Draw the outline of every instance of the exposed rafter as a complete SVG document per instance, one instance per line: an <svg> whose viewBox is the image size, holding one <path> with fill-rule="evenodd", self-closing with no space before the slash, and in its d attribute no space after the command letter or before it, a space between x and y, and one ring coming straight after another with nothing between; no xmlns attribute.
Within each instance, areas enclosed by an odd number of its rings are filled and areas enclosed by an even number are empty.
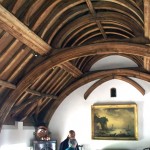
<svg viewBox="0 0 150 150"><path fill-rule="evenodd" d="M43 93L41 93L37 91L30 89L26 89L26 91L24 91L33 95L37 95L37 96L50 98L57 99L57 96L47 94ZM0 84L1 86L9 88L15 90L17 86L8 82L0 80Z"/></svg>
<svg viewBox="0 0 150 150"><path fill-rule="evenodd" d="M50 98L57 99L57 96L47 94L43 93L41 93L37 91L30 89L28 89L25 91L34 95L45 97Z"/></svg>
<svg viewBox="0 0 150 150"><path fill-rule="evenodd" d="M38 101L40 101L38 100L44 97L40 96L42 97L38 96L32 98L26 99L26 101L17 106L13 107L13 110L12 108L11 113L15 113L15 112L19 110L17 109L21 109L21 108L26 106L27 105L32 104L30 103L34 103Z"/></svg>
<svg viewBox="0 0 150 150"><path fill-rule="evenodd" d="M145 31L144 29L145 33L145 38L146 36L149 40L150 38L150 0L143 0L144 4L144 25Z"/></svg>
<svg viewBox="0 0 150 150"><path fill-rule="evenodd" d="M6 87L12 89L16 89L16 85L13 84L5 81L0 80L0 85L4 87Z"/></svg>
<svg viewBox="0 0 150 150"><path fill-rule="evenodd" d="M150 72L150 57L144 57L144 68L148 71Z"/></svg>
<svg viewBox="0 0 150 150"><path fill-rule="evenodd" d="M95 19L95 21L100 31L104 38L105 40L107 37L107 36L100 21L101 20L97 20L96 17L96 13L91 1L92 0L85 0L90 11L92 15Z"/></svg>
<svg viewBox="0 0 150 150"><path fill-rule="evenodd" d="M80 70L70 63L68 62L66 62L59 65L61 67L69 73L74 77L76 78L82 75L83 74Z"/></svg>
<svg viewBox="0 0 150 150"><path fill-rule="evenodd" d="M149 39L150 41L150 0L146 0L142 1L144 2L144 23L145 33L145 37ZM145 55L144 60L144 68L149 71L150 71L150 57L146 57Z"/></svg>
<svg viewBox="0 0 150 150"><path fill-rule="evenodd" d="M21 22L13 15L8 11L1 5L0 6L0 27L12 35L20 41L25 44L36 52L40 54L40 55L44 55L50 52L51 51L51 47L39 37L32 31L26 26Z"/></svg>
<svg viewBox="0 0 150 150"><path fill-rule="evenodd" d="M142 5L143 0L135 0L137 5L140 7L140 5Z"/></svg>

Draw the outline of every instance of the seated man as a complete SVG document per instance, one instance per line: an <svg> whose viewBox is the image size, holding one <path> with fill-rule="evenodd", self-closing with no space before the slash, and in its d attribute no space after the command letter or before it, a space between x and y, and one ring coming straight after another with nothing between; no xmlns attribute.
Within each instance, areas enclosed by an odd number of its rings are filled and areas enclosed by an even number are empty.
<svg viewBox="0 0 150 150"><path fill-rule="evenodd" d="M75 140L75 131L71 130L69 131L69 134L68 137L63 142L62 141L59 148L59 150L66 150L67 148L69 148L69 143L71 147L71 142L74 143L73 145L74 145L74 147L75 147L73 150L75 149L75 150L79 150L78 146L77 141ZM76 149L75 148L76 148Z"/></svg>

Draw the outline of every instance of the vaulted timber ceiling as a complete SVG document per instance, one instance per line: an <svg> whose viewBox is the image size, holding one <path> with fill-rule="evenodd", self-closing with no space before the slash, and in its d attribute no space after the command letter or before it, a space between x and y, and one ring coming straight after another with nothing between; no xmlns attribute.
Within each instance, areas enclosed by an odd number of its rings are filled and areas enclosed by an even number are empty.
<svg viewBox="0 0 150 150"><path fill-rule="evenodd" d="M43 122L48 123L57 108L66 97L77 88L95 79L99 79L97 85L111 79L117 78L128 82L144 94L144 89L129 77L138 78L150 82L150 0L0 0L0 88L0 128L4 124L14 124L14 121L23 121L25 125L35 125ZM99 60L110 55L120 55L128 58L135 62L138 67L134 68L124 68L91 72L90 69L93 64ZM92 91L96 85L93 85L90 90ZM90 94L87 90L86 97Z"/></svg>

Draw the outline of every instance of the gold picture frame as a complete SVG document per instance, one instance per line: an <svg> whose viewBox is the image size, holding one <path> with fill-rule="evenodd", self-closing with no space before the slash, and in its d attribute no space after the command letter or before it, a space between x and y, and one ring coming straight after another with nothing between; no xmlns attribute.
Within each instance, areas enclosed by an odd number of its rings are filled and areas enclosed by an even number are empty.
<svg viewBox="0 0 150 150"><path fill-rule="evenodd" d="M91 106L92 122L92 139L103 140L136 140L138 139L137 114L137 105L135 104L121 104L119 105L95 105Z"/></svg>

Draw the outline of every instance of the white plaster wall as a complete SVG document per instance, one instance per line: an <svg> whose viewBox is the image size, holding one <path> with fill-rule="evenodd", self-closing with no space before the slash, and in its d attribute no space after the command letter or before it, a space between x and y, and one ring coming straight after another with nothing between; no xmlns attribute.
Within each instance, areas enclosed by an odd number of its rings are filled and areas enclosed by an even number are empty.
<svg viewBox="0 0 150 150"><path fill-rule="evenodd" d="M91 69L90 69L91 71L96 70L104 70L109 69L120 68L133 67L137 67L137 64L128 58L122 56L116 55L110 55L112 56L105 57L101 59L94 64L93 65Z"/></svg>
<svg viewBox="0 0 150 150"><path fill-rule="evenodd" d="M76 131L76 137L79 144L84 144L84 150L91 150L116 149L141 150L146 147L150 147L150 121L149 117L150 109L150 83L143 81L138 79L132 78L141 85L147 91L144 97L139 91L129 84L123 81L115 79L109 81L104 83L99 87L94 90L88 98L87 100L84 100L84 93L95 81L87 84L81 87L72 93L63 101L54 114L49 124L49 128L52 133L52 138L57 139L59 144L62 140L66 138L69 130L72 129ZM138 141L123 141L115 140L117 141L109 140L91 140L91 105L96 104L102 104L106 103L110 104L131 103L131 102L136 103L138 107L138 127L139 137ZM113 87L117 89L117 98L110 98L110 89Z"/></svg>
<svg viewBox="0 0 150 150"><path fill-rule="evenodd" d="M35 132L35 128L34 127L24 126L23 128L23 122L16 122L14 126L13 125L9 126L11 125L3 125L2 128L0 135L0 150L30 150L30 147L32 143L30 143L34 138L34 137L33 133Z"/></svg>

